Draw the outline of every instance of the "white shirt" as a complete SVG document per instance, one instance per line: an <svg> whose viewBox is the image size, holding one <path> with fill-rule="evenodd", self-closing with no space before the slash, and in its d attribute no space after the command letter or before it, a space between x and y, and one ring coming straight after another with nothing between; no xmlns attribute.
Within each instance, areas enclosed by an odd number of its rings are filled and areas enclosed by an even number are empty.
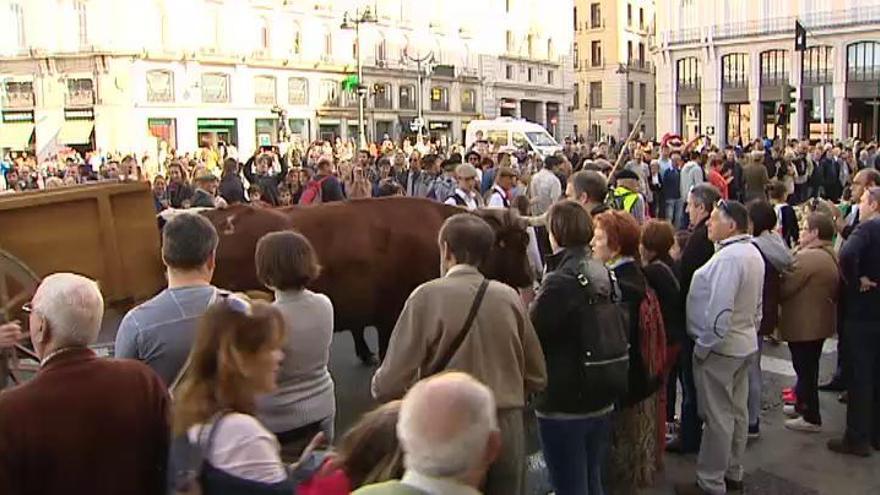
<svg viewBox="0 0 880 495"><path fill-rule="evenodd" d="M280 456L280 446L276 437L263 426L254 416L238 413L232 413L225 416L220 423L219 428L215 433L211 450L206 457L213 467L240 478L263 483L277 483L287 479L287 472ZM194 425L187 431L190 442L196 442L202 425Z"/></svg>
<svg viewBox="0 0 880 495"><path fill-rule="evenodd" d="M507 192L503 188L496 184L492 187L490 196L488 202L487 207L492 208L508 208L510 203L506 204L505 203L507 196Z"/></svg>
<svg viewBox="0 0 880 495"><path fill-rule="evenodd" d="M480 492L472 487L462 484L455 480L438 478L427 476L411 470L407 470L401 480L402 484L412 487L432 495L480 495Z"/></svg>
<svg viewBox="0 0 880 495"><path fill-rule="evenodd" d="M455 190L454 195L459 197L464 201L465 205L460 205L456 202L454 198L450 197L443 203L452 206L463 206L470 210L476 210L479 206L476 196L477 196L475 192L466 193L461 189L457 187Z"/></svg>
<svg viewBox="0 0 880 495"><path fill-rule="evenodd" d="M560 198L562 194L562 187L560 181L554 173L546 169L542 169L532 177L530 188L530 195L533 199L532 210L532 215L540 215L549 210L550 206Z"/></svg>

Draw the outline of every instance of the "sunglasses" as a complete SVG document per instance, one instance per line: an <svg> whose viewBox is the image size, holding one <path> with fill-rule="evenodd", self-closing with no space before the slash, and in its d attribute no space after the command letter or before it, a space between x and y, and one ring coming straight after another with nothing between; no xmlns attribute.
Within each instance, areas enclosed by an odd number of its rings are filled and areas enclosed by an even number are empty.
<svg viewBox="0 0 880 495"><path fill-rule="evenodd" d="M716 208L720 209L725 215L730 216L731 214L730 206L728 201L724 199L720 199L716 204Z"/></svg>

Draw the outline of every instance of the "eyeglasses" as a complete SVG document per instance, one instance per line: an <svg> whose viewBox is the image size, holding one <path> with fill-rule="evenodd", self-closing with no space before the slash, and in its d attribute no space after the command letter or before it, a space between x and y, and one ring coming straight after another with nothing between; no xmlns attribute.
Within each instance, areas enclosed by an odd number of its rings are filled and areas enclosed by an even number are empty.
<svg viewBox="0 0 880 495"><path fill-rule="evenodd" d="M716 208L720 209L725 215L730 216L731 214L730 206L728 201L724 199L720 199L716 204Z"/></svg>
<svg viewBox="0 0 880 495"><path fill-rule="evenodd" d="M21 311L26 314L31 314L33 311L33 304L30 302L23 304L21 308Z"/></svg>

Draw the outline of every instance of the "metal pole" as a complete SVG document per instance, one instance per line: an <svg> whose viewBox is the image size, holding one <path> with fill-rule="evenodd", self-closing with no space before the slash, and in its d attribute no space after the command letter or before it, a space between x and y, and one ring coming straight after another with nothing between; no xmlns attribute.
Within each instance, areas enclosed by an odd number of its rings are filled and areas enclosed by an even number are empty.
<svg viewBox="0 0 880 495"><path fill-rule="evenodd" d="M418 58L417 63L417 114L418 122L423 123L423 96L422 73L422 60ZM417 136L417 144L421 144L423 136L423 125L418 127Z"/></svg>
<svg viewBox="0 0 880 495"><path fill-rule="evenodd" d="M820 103L820 114L821 136L821 140L824 142L826 138L826 131L825 124L826 126L825 115L825 104L826 106L824 84L820 88L819 105Z"/></svg>
<svg viewBox="0 0 880 495"><path fill-rule="evenodd" d="M880 139L880 129L878 129L878 124L880 124L880 119L878 119L878 114L880 114L880 103L878 103L878 96L880 96L880 81L878 81L877 93L875 93L873 109L873 121L874 139L876 140Z"/></svg>
<svg viewBox="0 0 880 495"><path fill-rule="evenodd" d="M358 114L359 136L359 150L363 150L367 149L367 144L366 140L364 114L365 108L365 100L366 92L361 90L363 83L363 71L361 59L361 51L360 28L361 20L359 12L355 21L356 39L356 53L358 84L357 92L358 98Z"/></svg>

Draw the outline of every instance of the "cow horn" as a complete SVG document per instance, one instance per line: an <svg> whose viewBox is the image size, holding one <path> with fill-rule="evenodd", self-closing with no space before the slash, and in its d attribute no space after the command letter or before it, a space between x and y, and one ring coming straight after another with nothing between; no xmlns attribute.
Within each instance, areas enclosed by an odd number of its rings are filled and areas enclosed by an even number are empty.
<svg viewBox="0 0 880 495"><path fill-rule="evenodd" d="M547 213L536 216L527 216L523 217L526 221L529 226L546 226L547 222Z"/></svg>

